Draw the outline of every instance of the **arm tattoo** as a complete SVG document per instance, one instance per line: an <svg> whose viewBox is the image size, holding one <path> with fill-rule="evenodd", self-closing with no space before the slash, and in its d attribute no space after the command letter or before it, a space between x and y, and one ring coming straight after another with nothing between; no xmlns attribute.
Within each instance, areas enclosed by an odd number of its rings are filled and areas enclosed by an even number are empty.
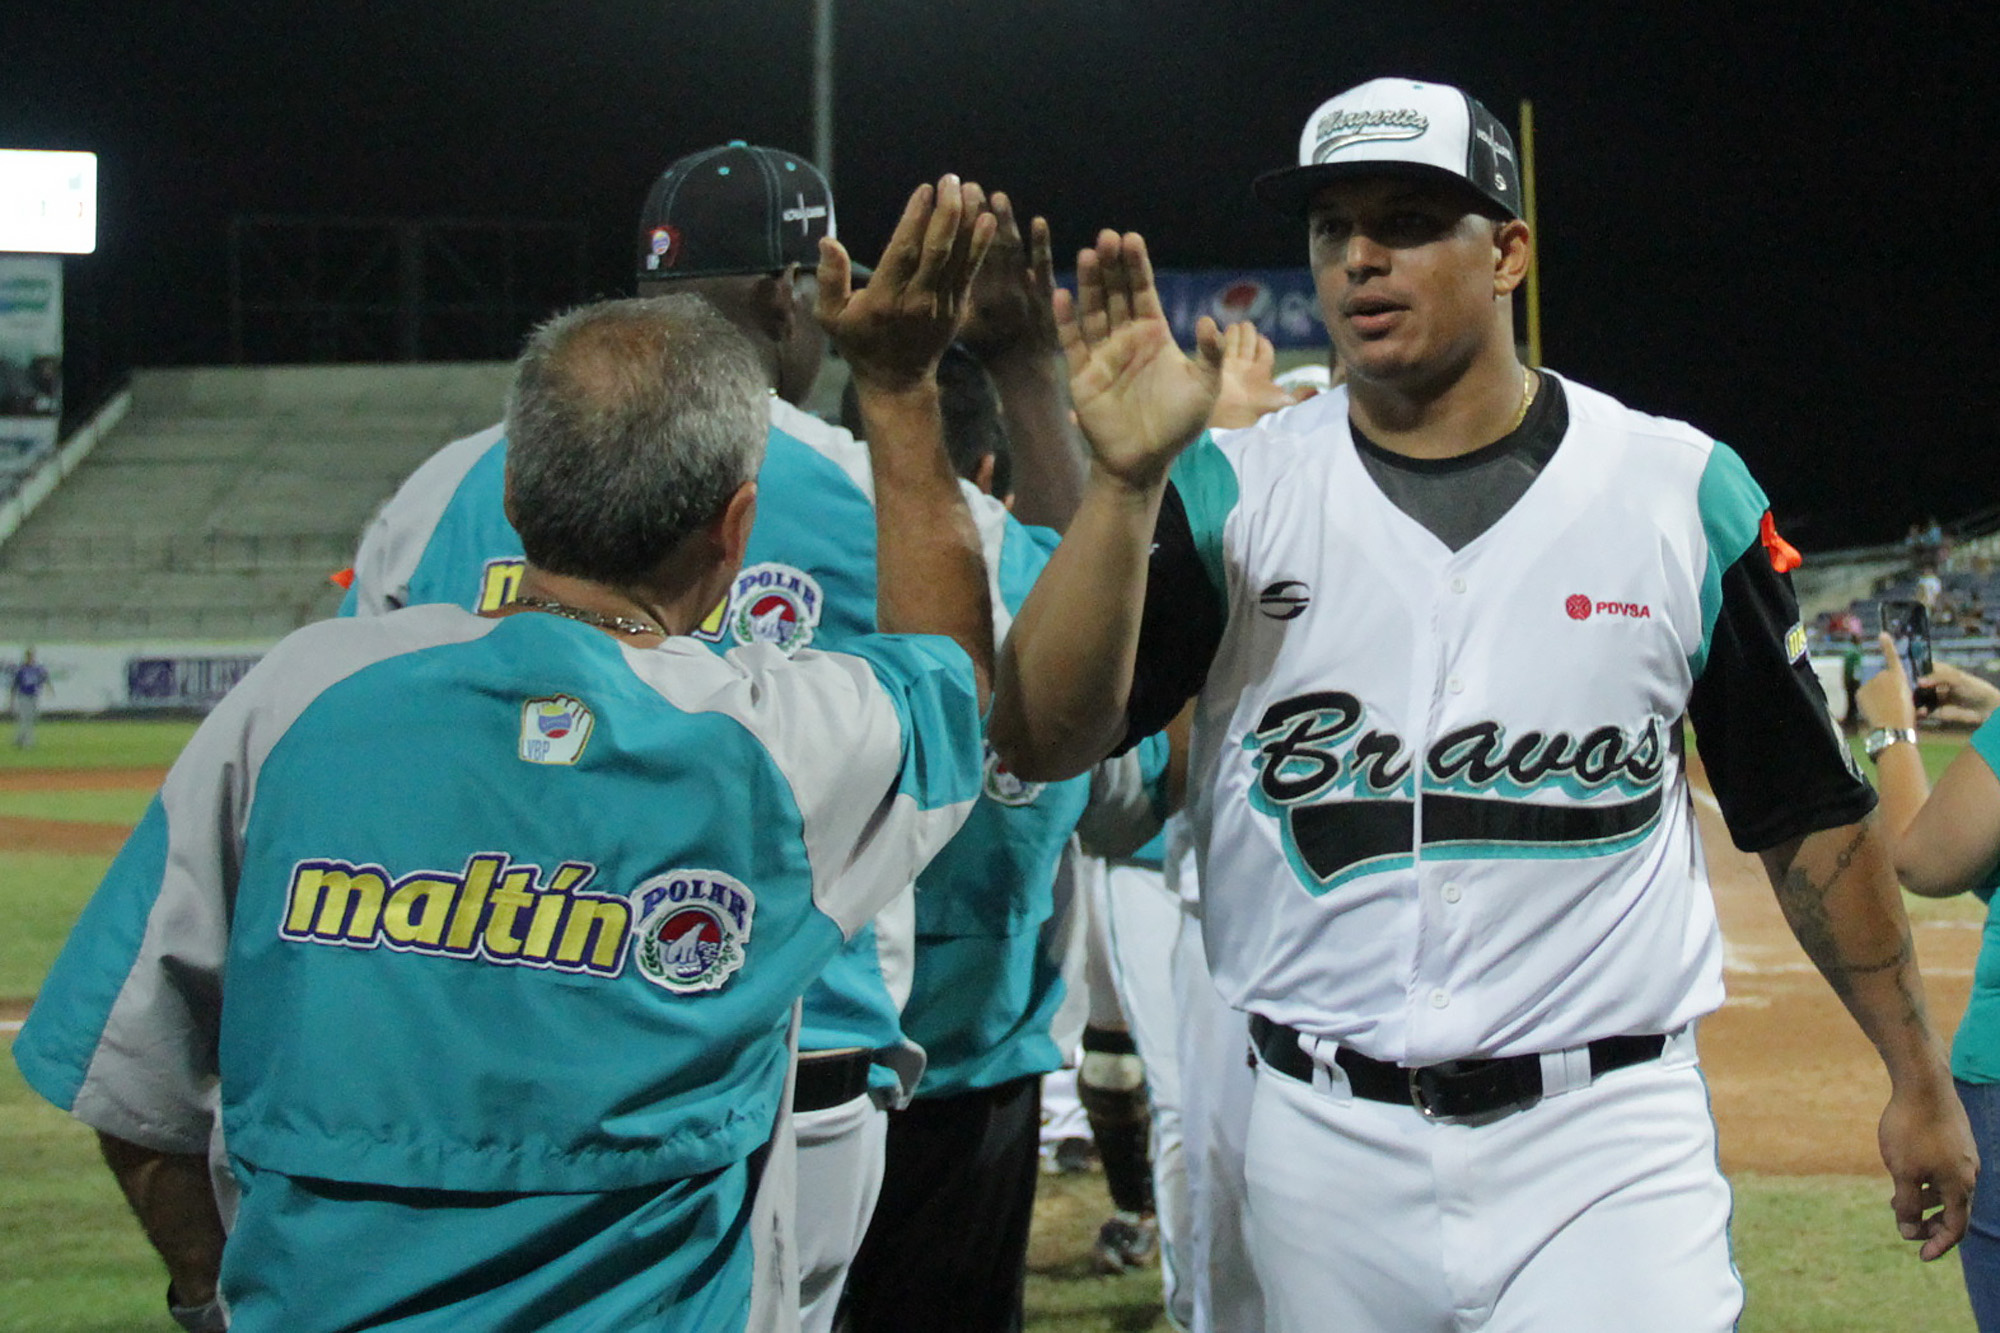
<svg viewBox="0 0 2000 1333"><path fill-rule="evenodd" d="M1867 835L1862 828L1856 828L1847 844L1842 847L1824 881L1818 883L1796 853L1775 887L1782 910L1802 947L1844 1003L1853 1006L1857 979L1880 973L1895 973L1902 1011L1897 1017L1904 1023L1922 1023L1925 1017L1924 1003L1909 974L1914 955L1912 937L1905 923L1893 950L1885 956L1870 960L1849 959L1841 948L1826 900L1852 867Z"/></svg>

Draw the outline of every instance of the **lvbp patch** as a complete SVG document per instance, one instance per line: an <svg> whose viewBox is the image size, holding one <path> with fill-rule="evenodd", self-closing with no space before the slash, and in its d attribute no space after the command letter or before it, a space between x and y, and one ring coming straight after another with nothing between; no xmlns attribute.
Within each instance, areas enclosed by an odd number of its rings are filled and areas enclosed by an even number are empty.
<svg viewBox="0 0 2000 1333"><path fill-rule="evenodd" d="M733 586L727 617L729 632L738 644L771 643L789 655L808 645L821 618L823 598L820 586L812 576L790 565L770 562L755 564L740 572Z"/></svg>
<svg viewBox="0 0 2000 1333"><path fill-rule="evenodd" d="M678 995L720 990L745 963L755 910L754 893L739 880L723 872L703 869L677 869L647 880L630 894L635 940L633 957L646 979Z"/></svg>
<svg viewBox="0 0 2000 1333"><path fill-rule="evenodd" d="M582 701L567 695L530 698L523 703L518 756L528 762L552 765L574 765L580 757L594 728L594 715Z"/></svg>

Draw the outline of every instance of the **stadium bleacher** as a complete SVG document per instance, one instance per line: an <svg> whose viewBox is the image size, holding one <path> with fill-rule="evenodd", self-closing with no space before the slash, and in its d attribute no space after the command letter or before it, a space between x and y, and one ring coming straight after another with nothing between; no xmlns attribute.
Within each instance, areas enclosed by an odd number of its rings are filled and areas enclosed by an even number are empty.
<svg viewBox="0 0 2000 1333"><path fill-rule="evenodd" d="M0 548L0 622L14 638L86 642L139 639L274 640L297 626L333 613L340 595L327 576L350 562L358 535L375 509L438 446L499 419L511 368L509 363L147 370L134 374L131 411Z"/></svg>

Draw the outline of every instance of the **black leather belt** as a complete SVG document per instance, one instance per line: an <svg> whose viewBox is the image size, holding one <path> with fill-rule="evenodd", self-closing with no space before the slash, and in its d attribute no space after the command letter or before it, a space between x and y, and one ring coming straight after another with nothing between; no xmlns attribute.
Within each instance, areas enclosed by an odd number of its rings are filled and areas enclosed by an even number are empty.
<svg viewBox="0 0 2000 1333"><path fill-rule="evenodd" d="M1337 1048L1333 1061L1342 1069L1355 1096L1386 1103L1412 1105L1430 1119L1451 1120L1482 1118L1531 1105L1544 1095L1540 1055L1458 1060L1413 1069L1378 1061L1345 1047ZM1250 1016L1250 1037L1260 1059L1276 1072L1310 1083L1315 1062L1299 1045L1300 1032L1254 1014ZM1664 1034L1605 1037L1588 1043L1591 1077L1660 1057L1666 1043Z"/></svg>
<svg viewBox="0 0 2000 1333"><path fill-rule="evenodd" d="M867 1091L873 1059L870 1051L858 1050L849 1052L824 1053L802 1052L798 1055L792 1109L796 1113L829 1109L853 1100Z"/></svg>

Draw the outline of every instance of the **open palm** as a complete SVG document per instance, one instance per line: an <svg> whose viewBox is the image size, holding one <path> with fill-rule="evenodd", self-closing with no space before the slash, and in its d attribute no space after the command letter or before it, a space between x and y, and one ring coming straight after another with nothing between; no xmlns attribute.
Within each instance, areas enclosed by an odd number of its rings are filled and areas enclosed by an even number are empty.
<svg viewBox="0 0 2000 1333"><path fill-rule="evenodd" d="M1058 332L1070 368L1072 401L1098 467L1132 485L1149 485L1164 475L1175 457L1202 431L1217 397L1223 340L1214 322L1204 316L1197 329L1197 355L1191 359L1178 348L1158 297L1143 239L1136 233L1121 235L1105 230L1094 248L1079 254L1076 298L1058 292L1055 304Z"/></svg>

